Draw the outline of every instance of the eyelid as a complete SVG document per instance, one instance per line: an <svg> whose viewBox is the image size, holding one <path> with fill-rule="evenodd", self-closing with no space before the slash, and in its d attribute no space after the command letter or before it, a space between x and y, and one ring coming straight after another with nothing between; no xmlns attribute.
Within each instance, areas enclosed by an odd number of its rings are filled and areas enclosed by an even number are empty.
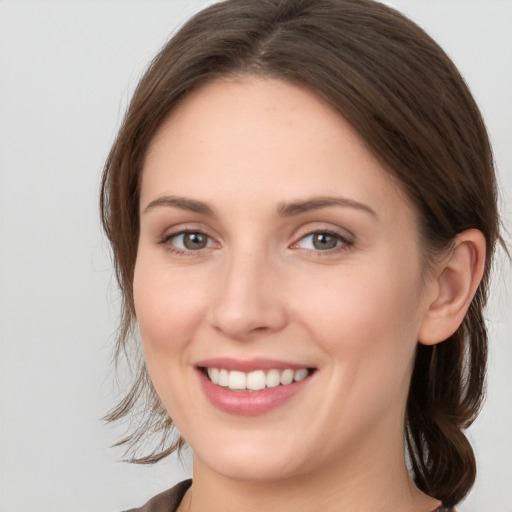
<svg viewBox="0 0 512 512"><path fill-rule="evenodd" d="M326 255L346 251L354 245L355 241L354 235L347 230L342 228L323 225L318 225L321 223L312 223L318 226L304 226L299 230L295 237L295 241L287 247L292 249L305 251L317 255ZM209 229L194 223L189 224L182 224L169 228L157 239L157 243L166 247L171 253L194 256L198 256L208 250L218 248L222 245L217 241L217 237L211 234ZM207 237L208 241L206 246L202 248L194 249L181 248L170 242L175 238L186 233L199 233ZM316 234L327 234L335 237L339 242L335 247L326 249L308 248L300 247L301 242Z"/></svg>
<svg viewBox="0 0 512 512"><path fill-rule="evenodd" d="M184 226L179 226L167 230L157 241L158 244L165 246L168 251L175 254L191 256L198 256L208 250L220 246L219 242L212 235L208 233L206 229L196 226L186 225ZM195 250L179 247L171 243L172 240L180 236L188 233L198 233L204 235L208 240L207 244L205 247Z"/></svg>
<svg viewBox="0 0 512 512"><path fill-rule="evenodd" d="M306 232L306 229L290 246L290 248L295 249L303 249L303 250L316 255L327 255L342 252L352 247L355 243L355 239L353 235L347 233L346 230L338 230L334 228L319 227L315 229L309 228ZM336 237L341 244L337 244L334 248L328 249L315 249L301 248L299 245L302 241L317 234L325 234Z"/></svg>
<svg viewBox="0 0 512 512"><path fill-rule="evenodd" d="M160 241L171 238L180 234L187 233L201 233L205 235L214 240L218 238L216 234L211 232L213 230L206 226L202 223L194 222L183 222L173 225L168 225L159 232L162 234L157 234L157 240Z"/></svg>

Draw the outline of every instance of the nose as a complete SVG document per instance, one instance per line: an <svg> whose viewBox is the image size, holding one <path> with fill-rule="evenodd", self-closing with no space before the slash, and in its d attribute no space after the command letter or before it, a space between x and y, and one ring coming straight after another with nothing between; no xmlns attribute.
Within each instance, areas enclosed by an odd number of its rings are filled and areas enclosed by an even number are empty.
<svg viewBox="0 0 512 512"><path fill-rule="evenodd" d="M210 311L210 323L214 329L235 340L246 340L257 334L269 334L281 330L287 323L287 313L283 298L283 290L280 282L278 270L266 255L248 252L244 254L231 255L219 277L219 282Z"/></svg>

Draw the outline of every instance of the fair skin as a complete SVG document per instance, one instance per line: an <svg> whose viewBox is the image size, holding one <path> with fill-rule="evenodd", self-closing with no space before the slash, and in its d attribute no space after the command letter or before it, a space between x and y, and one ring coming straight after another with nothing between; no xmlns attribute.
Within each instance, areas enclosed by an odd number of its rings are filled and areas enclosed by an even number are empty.
<svg viewBox="0 0 512 512"><path fill-rule="evenodd" d="M436 344L458 328L481 276L486 243L476 230L460 234L453 250L425 273L416 217L406 198L355 132L332 108L308 91L274 79L239 77L210 83L189 96L162 126L149 148L143 171L140 204L140 235L134 281L134 300L148 371L160 399L194 453L194 483L180 509L198 512L305 511L431 512L440 503L415 489L404 463L403 430L405 405L417 341ZM264 377L262 391L230 389L208 380L206 367ZM273 387L268 373L281 375L288 368L299 382Z"/></svg>

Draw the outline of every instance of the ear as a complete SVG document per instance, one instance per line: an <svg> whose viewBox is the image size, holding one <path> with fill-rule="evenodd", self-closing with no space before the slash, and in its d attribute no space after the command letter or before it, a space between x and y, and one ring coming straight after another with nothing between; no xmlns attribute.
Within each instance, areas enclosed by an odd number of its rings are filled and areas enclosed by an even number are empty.
<svg viewBox="0 0 512 512"><path fill-rule="evenodd" d="M433 283L429 288L432 292L427 300L428 309L421 324L418 339L421 344L432 345L448 339L458 328L462 322L479 285L485 269L486 247L485 237L479 230L471 229L461 233L455 238L453 246L449 253L436 265L432 279Z"/></svg>

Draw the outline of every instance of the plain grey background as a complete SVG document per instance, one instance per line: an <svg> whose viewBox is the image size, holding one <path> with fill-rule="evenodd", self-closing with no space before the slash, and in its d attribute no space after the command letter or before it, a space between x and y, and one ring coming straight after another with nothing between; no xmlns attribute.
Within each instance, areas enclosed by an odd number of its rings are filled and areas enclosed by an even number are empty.
<svg viewBox="0 0 512 512"><path fill-rule="evenodd" d="M104 426L100 418L116 399L110 358L117 318L117 296L107 245L100 231L97 196L102 165L132 91L142 70L173 30L208 1L108 0L0 0L0 508L1 512L114 511L141 505L152 495L188 475L190 468L173 458L153 467L130 466L117 461L121 452L107 448L123 430ZM417 21L448 51L468 81L488 123L496 155L502 189L502 209L506 221L511 227L512 163L512 2L508 0L396 0L389 2ZM488 314L491 336L488 400L482 414L469 433L476 447L480 472L478 482L467 501L459 509L463 512L512 512L512 281L509 264L502 262Z"/></svg>

